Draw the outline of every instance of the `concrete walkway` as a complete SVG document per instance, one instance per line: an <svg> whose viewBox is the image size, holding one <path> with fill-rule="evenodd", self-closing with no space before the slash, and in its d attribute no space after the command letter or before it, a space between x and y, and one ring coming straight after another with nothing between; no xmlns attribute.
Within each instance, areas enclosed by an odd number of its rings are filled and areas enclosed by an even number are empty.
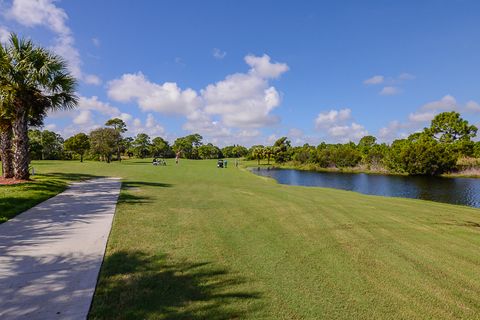
<svg viewBox="0 0 480 320"><path fill-rule="evenodd" d="M73 184L69 189L8 221L0 225L0 319L86 319L95 288L113 218L121 184L120 179L110 178L106 179L102 178Z"/></svg>

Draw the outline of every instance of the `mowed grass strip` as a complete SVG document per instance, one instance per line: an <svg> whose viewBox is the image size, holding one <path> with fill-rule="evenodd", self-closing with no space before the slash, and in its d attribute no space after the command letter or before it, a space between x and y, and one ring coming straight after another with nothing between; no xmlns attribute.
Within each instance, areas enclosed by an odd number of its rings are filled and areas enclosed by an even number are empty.
<svg viewBox="0 0 480 320"><path fill-rule="evenodd" d="M417 200L369 196L339 190L281 185L238 168L217 169L214 161L181 161L178 167L170 161L168 167L154 167L147 161L133 160L110 164L96 163L54 162L41 166L41 174L56 173L99 176L122 176L124 183L90 316L91 319L459 319L478 319L480 313L480 210L464 207Z"/></svg>

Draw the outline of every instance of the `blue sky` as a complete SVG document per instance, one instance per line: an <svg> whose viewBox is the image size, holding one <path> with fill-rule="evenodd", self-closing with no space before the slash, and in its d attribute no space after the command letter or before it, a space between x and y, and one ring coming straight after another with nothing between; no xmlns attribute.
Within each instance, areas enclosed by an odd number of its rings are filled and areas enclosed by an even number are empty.
<svg viewBox="0 0 480 320"><path fill-rule="evenodd" d="M0 41L5 41L9 31L14 31L64 56L71 70L79 79L78 93L81 98L78 110L53 114L47 118L45 127L61 133L66 137L81 131L87 132L113 117L120 117L127 122L130 136L144 131L152 136L162 136L171 141L180 136L198 131L208 141L223 145L233 143L245 144L270 143L280 136L288 135L294 144L354 141L369 133L386 142L423 128L438 112L456 110L472 123L480 125L480 2L475 1L219 1L102 1L0 0Z"/></svg>

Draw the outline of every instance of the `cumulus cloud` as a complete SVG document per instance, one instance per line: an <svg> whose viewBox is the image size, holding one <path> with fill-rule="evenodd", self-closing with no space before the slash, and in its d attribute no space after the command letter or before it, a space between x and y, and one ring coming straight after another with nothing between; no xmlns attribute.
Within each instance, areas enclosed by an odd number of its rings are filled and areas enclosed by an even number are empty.
<svg viewBox="0 0 480 320"><path fill-rule="evenodd" d="M351 122L351 109L346 108L344 109L336 110L334 109L318 114L315 120L315 125L317 130L326 132L329 137L336 141L344 142L353 141L357 141L368 133L364 126L355 122Z"/></svg>
<svg viewBox="0 0 480 320"><path fill-rule="evenodd" d="M440 99L441 100L434 101L424 104L421 108L421 110L426 110L445 111L451 111L456 109L457 107L457 102L455 98L453 96L449 95L445 95L445 96Z"/></svg>
<svg viewBox="0 0 480 320"><path fill-rule="evenodd" d="M378 93L381 95L395 95L400 93L401 91L398 87L392 86L386 86Z"/></svg>
<svg viewBox="0 0 480 320"><path fill-rule="evenodd" d="M383 75L374 75L376 76L372 76L372 77L365 80L362 82L366 85L372 85L381 84L383 83L385 79Z"/></svg>
<svg viewBox="0 0 480 320"><path fill-rule="evenodd" d="M73 122L74 123L78 125L82 125L93 124L92 113L90 110L81 110L78 114L78 115L74 117Z"/></svg>
<svg viewBox="0 0 480 320"><path fill-rule="evenodd" d="M433 111L427 111L423 112L420 112L410 113L408 119L413 122L424 122L431 121L435 116L437 112Z"/></svg>
<svg viewBox="0 0 480 320"><path fill-rule="evenodd" d="M278 78L282 74L289 70L288 64L282 63L272 63L271 59L268 55L264 54L264 55L260 57L252 55L248 55L245 57L245 61L251 68L250 73L263 78Z"/></svg>
<svg viewBox="0 0 480 320"><path fill-rule="evenodd" d="M328 127L328 132L331 137L338 138L343 142L354 141L358 141L364 136L368 135L368 132L363 125L358 124L354 122L349 125L335 125L329 128Z"/></svg>
<svg viewBox="0 0 480 320"><path fill-rule="evenodd" d="M108 84L108 96L114 100L122 102L136 101L143 111L153 111L170 114L181 114L186 115L195 110L201 104L197 94L193 89L187 89L183 90L179 88L177 84L173 82L166 82L163 84L158 84L151 82L140 72L134 74L125 74L119 79L112 80Z"/></svg>
<svg viewBox="0 0 480 320"><path fill-rule="evenodd" d="M63 9L56 6L53 0L39 0L35 1L29 0L14 0L11 7L6 9L5 16L9 19L13 20L22 25L29 27L35 27L42 26L47 28L56 34L55 43L53 46L53 50L64 58L67 62L71 72L74 76L85 81L90 84L99 84L99 81L91 81L91 76L88 82L87 79L90 75L84 74L81 69L82 62L78 51L74 44L75 41L71 29L67 26L68 15Z"/></svg>
<svg viewBox="0 0 480 320"><path fill-rule="evenodd" d="M347 108L346 109L336 110L331 110L326 112L320 113L318 115L315 120L315 124L317 129L328 127L336 124L340 122L343 122L351 118L351 110Z"/></svg>
<svg viewBox="0 0 480 320"><path fill-rule="evenodd" d="M101 80L98 76L90 74L85 76L84 81L88 84L96 85L100 85L102 81Z"/></svg>
<svg viewBox="0 0 480 320"><path fill-rule="evenodd" d="M217 48L214 48L212 52L214 58L220 60L224 58L225 58L226 54L227 54L226 52L221 50Z"/></svg>
<svg viewBox="0 0 480 320"><path fill-rule="evenodd" d="M467 102L465 106L466 111L473 112L480 112L480 104L475 101L471 100Z"/></svg>

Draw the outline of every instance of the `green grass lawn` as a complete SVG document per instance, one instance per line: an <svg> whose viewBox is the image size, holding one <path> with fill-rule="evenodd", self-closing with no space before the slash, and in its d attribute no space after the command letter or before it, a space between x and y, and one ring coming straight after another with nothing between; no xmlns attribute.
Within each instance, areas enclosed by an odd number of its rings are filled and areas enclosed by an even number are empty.
<svg viewBox="0 0 480 320"><path fill-rule="evenodd" d="M408 199L369 196L339 190L281 185L238 168L217 169L214 161L181 161L179 166L153 167L149 161L132 160L113 164L46 161L34 164L43 181L79 179L88 176L118 176L123 178L124 184L91 312L90 319L460 319L480 319L480 210L459 206ZM13 186L0 188L0 195L9 194L9 200L0 202L0 211L17 197L24 197L30 191L8 192Z"/></svg>

